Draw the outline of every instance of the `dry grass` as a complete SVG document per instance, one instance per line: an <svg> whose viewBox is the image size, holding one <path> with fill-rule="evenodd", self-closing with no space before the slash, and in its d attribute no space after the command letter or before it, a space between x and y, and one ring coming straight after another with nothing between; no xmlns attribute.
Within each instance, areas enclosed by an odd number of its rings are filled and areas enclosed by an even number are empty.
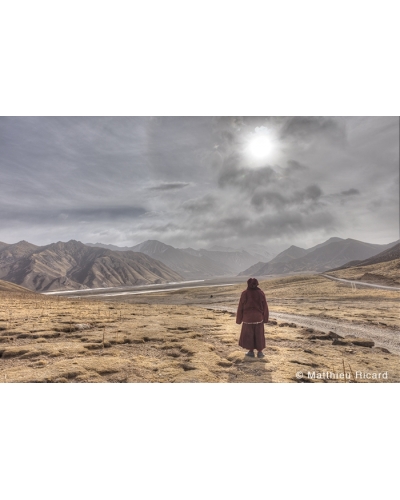
<svg viewBox="0 0 400 500"><path fill-rule="evenodd" d="M31 294L0 292L0 382L294 382L296 371L343 371L343 362L347 371L389 372L388 382L400 382L399 356L375 348L351 345L349 341L334 345L331 339L318 339L318 334L299 327L266 326L267 346L264 359L248 359L237 345L240 329L232 313L205 309L205 306L236 306L243 285L226 288L199 289L138 296L124 296L107 300L71 299ZM376 311L380 306L385 312L386 322L399 326L398 292L375 290L358 290L354 292L348 287L319 276L297 276L261 282L273 311L320 315L350 319L367 322L376 321Z"/></svg>
<svg viewBox="0 0 400 500"><path fill-rule="evenodd" d="M342 270L330 272L329 274L333 276L346 279L350 279L391 286L400 286L400 259L396 259L391 261L359 267L353 267Z"/></svg>

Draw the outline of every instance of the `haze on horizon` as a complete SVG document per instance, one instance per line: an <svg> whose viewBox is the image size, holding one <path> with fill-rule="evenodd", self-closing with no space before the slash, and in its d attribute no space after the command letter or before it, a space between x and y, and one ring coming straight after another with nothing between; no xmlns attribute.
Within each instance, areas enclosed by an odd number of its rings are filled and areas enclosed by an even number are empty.
<svg viewBox="0 0 400 500"><path fill-rule="evenodd" d="M261 244L276 253L293 244L308 248L331 237L352 238L372 243L385 244L399 239L399 117L155 117L0 117L0 184L2 188L1 204L0 242L13 243L24 239L38 245L73 239L85 242L132 246L148 239L155 239L177 247L209 248L214 245L244 247L248 244Z"/></svg>

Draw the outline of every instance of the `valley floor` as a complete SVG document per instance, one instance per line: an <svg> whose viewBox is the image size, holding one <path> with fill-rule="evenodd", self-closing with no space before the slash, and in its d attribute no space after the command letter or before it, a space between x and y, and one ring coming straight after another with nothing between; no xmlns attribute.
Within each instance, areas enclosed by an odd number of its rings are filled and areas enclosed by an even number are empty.
<svg viewBox="0 0 400 500"><path fill-rule="evenodd" d="M353 343L369 345L372 330L380 332L383 340L398 338L400 321L399 299L400 292L374 289L353 289L343 284L315 275L268 279L259 285L265 291L271 312L271 322L266 327L267 346L264 359L251 359L244 356L245 351L237 345L241 327L235 323L235 309L244 285L180 290L142 295L80 299L32 294L0 292L0 382L319 382L346 382L330 377L318 378L318 374L343 374L358 382L368 382L376 379L363 378L362 374L387 373L387 377L375 381L400 382L400 366L397 346L376 342L373 348ZM306 320L314 321L314 326L303 324ZM349 333L345 326L354 328ZM337 327L331 329L333 321Z"/></svg>

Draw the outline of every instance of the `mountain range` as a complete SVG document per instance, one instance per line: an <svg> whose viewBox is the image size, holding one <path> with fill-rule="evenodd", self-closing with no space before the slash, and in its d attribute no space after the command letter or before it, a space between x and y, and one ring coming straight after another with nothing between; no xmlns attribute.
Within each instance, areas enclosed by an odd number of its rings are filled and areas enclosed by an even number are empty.
<svg viewBox="0 0 400 500"><path fill-rule="evenodd" d="M163 283L171 281L182 281L182 276L169 268L164 264L142 253L130 251L118 252L101 248L95 248L87 246L80 242L73 240L65 243L59 242L41 247L23 241L10 245L3 245L0 249L0 279L21 285L31 290L40 291L76 289L130 285L138 285L152 283Z"/></svg>
<svg viewBox="0 0 400 500"><path fill-rule="evenodd" d="M261 254L248 252L244 250L237 250L225 247L217 247L221 250L210 250L202 249L196 250L192 248L176 248L156 240L148 240L135 246L119 248L113 245L107 245L99 243L93 244L88 242L86 245L94 247L108 248L121 251L128 249L135 252L141 252L153 258L158 260L188 279L200 279L228 275L237 275L241 270L254 264L264 257ZM264 256L268 252L264 249ZM260 244L260 250L263 250L263 248Z"/></svg>
<svg viewBox="0 0 400 500"><path fill-rule="evenodd" d="M199 279L237 274L241 276L259 276L300 272L320 272L357 265L365 265L399 258L400 242L395 242L385 245L372 244L350 239L332 238L309 249L291 246L267 262L256 261L260 256L246 251L228 248L210 249L176 248L156 240L149 240L132 247L121 248L113 245L85 244L75 240L54 243L44 246L39 246L23 241L14 244L0 243L0 279L39 292L57 290L96 288L137 285Z"/></svg>
<svg viewBox="0 0 400 500"><path fill-rule="evenodd" d="M362 267L366 266L395 260L400 258L400 242L389 248L371 257L364 260L357 260L351 261L337 268L330 270L333 271L347 269L351 267Z"/></svg>
<svg viewBox="0 0 400 500"><path fill-rule="evenodd" d="M250 267L238 275L261 276L275 274L282 274L296 272L321 272L334 269L353 260L361 261L369 258L396 245L398 241L383 245L367 243L352 239L331 238L323 243L307 249L293 246L282 252L269 262L260 262Z"/></svg>

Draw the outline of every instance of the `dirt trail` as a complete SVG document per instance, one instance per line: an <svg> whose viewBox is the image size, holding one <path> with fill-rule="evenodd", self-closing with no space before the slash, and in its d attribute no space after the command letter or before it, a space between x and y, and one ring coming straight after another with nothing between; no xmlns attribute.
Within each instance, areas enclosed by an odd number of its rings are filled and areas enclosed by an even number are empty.
<svg viewBox="0 0 400 500"><path fill-rule="evenodd" d="M319 318L286 313L276 312L272 310L270 312L271 317L280 320L294 322L298 325L325 332L333 331L343 337L348 336L365 338L374 341L376 346L385 347L395 354L400 354L400 331L385 327L380 327L376 325L368 325L363 323L343 321L330 318ZM236 313L236 308L231 307L213 306L209 306L206 308L217 310L225 310L229 312Z"/></svg>
<svg viewBox="0 0 400 500"><path fill-rule="evenodd" d="M341 278L339 278L324 274L319 275L322 276L332 280L338 281L350 284L354 284L355 286L359 285L360 286L366 286L376 288L389 290L400 291L400 288L391 286L381 285L364 282L356 280L352 280Z"/></svg>

